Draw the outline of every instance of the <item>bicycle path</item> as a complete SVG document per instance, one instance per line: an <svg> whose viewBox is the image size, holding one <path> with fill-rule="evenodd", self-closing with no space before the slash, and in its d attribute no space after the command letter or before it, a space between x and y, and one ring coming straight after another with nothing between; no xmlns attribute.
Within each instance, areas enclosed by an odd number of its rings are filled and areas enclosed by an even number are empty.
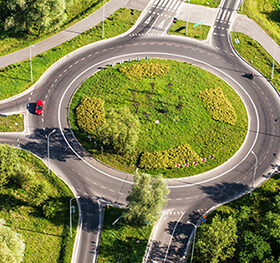
<svg viewBox="0 0 280 263"><path fill-rule="evenodd" d="M108 17L120 8L130 8L142 11L150 0L111 0L111 1L86 18L78 22L72 26L40 42L36 43L32 49L32 56L35 56L53 48L73 38L99 24L103 18L103 8L105 18ZM231 30L234 31L243 33L258 41L273 58L275 53L275 61L280 65L280 48L261 28L256 22L244 15L236 14ZM178 11L178 19L185 21L189 20L189 22L196 23L201 21L206 25L213 26L215 21L218 8L212 8L201 6L184 3ZM17 51L0 57L0 68L2 68L15 63L29 59L30 55L30 47L25 48Z"/></svg>

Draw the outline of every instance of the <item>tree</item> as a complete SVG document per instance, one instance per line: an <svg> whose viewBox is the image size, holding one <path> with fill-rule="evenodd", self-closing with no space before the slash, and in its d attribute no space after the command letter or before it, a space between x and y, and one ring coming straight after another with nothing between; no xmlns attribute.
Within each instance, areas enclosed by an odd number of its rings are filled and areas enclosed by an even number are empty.
<svg viewBox="0 0 280 263"><path fill-rule="evenodd" d="M115 152L119 154L129 154L134 152L137 144L138 138L138 134L140 125L137 116L133 115L127 107L124 107L119 109L112 109L107 113L106 118L106 122L104 125L97 127L96 134L96 140L98 141L106 147L111 149Z"/></svg>
<svg viewBox="0 0 280 263"><path fill-rule="evenodd" d="M231 216L227 218L221 218L221 216L217 214L213 219L211 224L202 224L197 238L196 247L198 262L209 262L213 263L224 262L225 260L234 256L235 249L235 245L237 242L237 227L235 218Z"/></svg>
<svg viewBox="0 0 280 263"><path fill-rule="evenodd" d="M36 0L32 1L26 0L3 0L1 3L1 9L5 9L5 16L0 18L4 21L0 21L4 24L4 30L11 30L15 32L26 32L30 34L33 30L37 30L39 36L42 31L50 31L56 29L64 22L66 18L65 7L65 0Z"/></svg>
<svg viewBox="0 0 280 263"><path fill-rule="evenodd" d="M127 198L128 203L129 201L128 208L124 217L128 220L137 224L142 225L148 222L153 224L158 218L164 205L166 204L166 199L169 193L166 183L163 181L161 176L155 177L157 178L152 178L151 175L144 173L139 173L134 176L134 184Z"/></svg>
<svg viewBox="0 0 280 263"><path fill-rule="evenodd" d="M101 124L105 123L105 117L104 102L102 99L93 97L84 97L79 105L76 110L77 118L77 123L79 127L80 127L87 132L91 134L95 132L97 126L101 125Z"/></svg>
<svg viewBox="0 0 280 263"><path fill-rule="evenodd" d="M25 247L22 236L14 231L10 228L4 225L5 221L2 219L0 219L0 263L19 263L23 261L24 255L24 251Z"/></svg>
<svg viewBox="0 0 280 263"><path fill-rule="evenodd" d="M278 243L280 246L280 218L279 213L274 213L271 211L270 211L266 213L265 218L265 222L263 225L263 226L265 230L265 234L275 239Z"/></svg>
<svg viewBox="0 0 280 263"><path fill-rule="evenodd" d="M244 233L243 241L240 245L241 250L239 254L239 258L240 262L263 262L263 260L269 258L271 253L271 249L269 243L266 242L263 238L263 237L257 234L248 231Z"/></svg>

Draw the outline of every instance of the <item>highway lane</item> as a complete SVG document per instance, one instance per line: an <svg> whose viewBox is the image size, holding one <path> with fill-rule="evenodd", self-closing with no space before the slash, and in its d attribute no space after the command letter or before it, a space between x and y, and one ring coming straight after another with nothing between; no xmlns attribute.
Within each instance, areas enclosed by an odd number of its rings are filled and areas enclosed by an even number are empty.
<svg viewBox="0 0 280 263"><path fill-rule="evenodd" d="M217 41L214 34L211 41L213 48L201 43L175 37L147 38L138 34L146 34L151 28L144 23L148 17L144 17L142 21L131 35L136 34L132 37L128 36L85 49L69 58L38 84L34 91L10 103L0 105L0 112L23 110L27 111L29 132L25 137L21 135L21 148L29 150L46 161L46 136L53 128L58 130L50 137L51 169L73 186L80 198L83 216L82 232L77 254L77 262L92 262L96 254L96 244L99 233L99 216L96 195L106 201L122 205L126 204L125 197L130 189L133 177L103 165L89 156L73 137L67 119L67 112L70 98L82 82L101 68L129 58L159 57L190 62L218 75L234 87L247 106L250 118L250 128L247 139L241 150L227 163L221 167L197 177L168 181L171 191L167 208L162 221L156 233L148 261L166 259L166 262L181 262L188 238L192 229L187 222L189 220L196 223L203 213L215 205L235 197L241 192L246 191L251 184L254 161L254 157L250 153L252 146L260 161L257 171L257 180L269 175L267 169L278 162L273 154L278 154L279 144L278 136L279 122L273 121L280 116L278 95L262 76L257 75L255 80L246 79L241 75L251 69L233 54L226 37L217 35ZM32 107L37 99L43 99L47 102L44 116L35 116L32 111ZM1 142L16 144L18 136L1 136ZM169 240L173 230L175 235L181 237ZM27 104L31 105L30 112L25 110Z"/></svg>

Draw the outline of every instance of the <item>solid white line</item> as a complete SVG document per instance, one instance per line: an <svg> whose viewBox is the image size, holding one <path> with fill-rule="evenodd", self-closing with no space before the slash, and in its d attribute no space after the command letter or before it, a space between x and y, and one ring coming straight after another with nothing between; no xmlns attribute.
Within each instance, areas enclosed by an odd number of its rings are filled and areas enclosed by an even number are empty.
<svg viewBox="0 0 280 263"><path fill-rule="evenodd" d="M175 232L176 228L178 224L185 212L183 213L181 214L183 215L181 215L176 223L171 236L168 246L165 256L163 263L167 262L166 261L166 260L170 246L173 238L173 236Z"/></svg>
<svg viewBox="0 0 280 263"><path fill-rule="evenodd" d="M100 205L99 200L97 200L99 213L99 218L98 231L101 232L101 219L102 221L101 214L102 211ZM96 262L97 252L98 245L99 243L100 233L98 233L97 237L96 246L96 250L93 256L93 261L91 262L95 263Z"/></svg>
<svg viewBox="0 0 280 263"><path fill-rule="evenodd" d="M256 136L254 141L246 156L241 161L245 160L252 150L257 140L259 133L259 117L257 109L252 99L249 95L247 91L235 80L230 76L221 70L207 63L201 61L197 59L191 58L186 56L169 53L157 52L141 52L137 53L134 53L116 56L107 59L97 63L82 72L75 78L72 81L67 87L62 95L59 103L58 112L58 118L59 128L63 137L65 141L68 146L76 156L89 166L95 170L107 176L116 180L130 184L133 184L133 182L118 178L111 175L95 167L82 158L72 147L65 137L62 127L61 120L60 111L61 113L62 102L64 98L66 93L76 80L88 71L100 64L106 63L107 61L119 59L123 57L135 56L144 55L142 56L151 55L166 55L178 57L194 61L200 63L209 67L213 69L218 72L222 73L238 85L248 97L252 104L256 114L257 127L256 132ZM236 168L240 164L236 164L236 165L232 167L228 170L223 173L218 175L215 177L196 183L174 186L168 186L169 189L175 188L179 188L188 187L195 185L200 184L214 180L220 177ZM232 158L231 158L219 167L220 167L228 163L241 149L248 137L249 132L247 133L246 137L242 145ZM248 131L251 130L250 125L250 117L248 114ZM241 97L240 97L244 104L247 112L248 112L247 106L244 102ZM168 181L168 179L165 180Z"/></svg>

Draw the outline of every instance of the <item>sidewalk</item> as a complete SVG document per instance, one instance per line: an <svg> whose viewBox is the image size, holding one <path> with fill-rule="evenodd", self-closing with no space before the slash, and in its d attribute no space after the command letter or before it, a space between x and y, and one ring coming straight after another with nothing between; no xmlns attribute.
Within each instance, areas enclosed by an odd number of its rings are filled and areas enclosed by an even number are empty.
<svg viewBox="0 0 280 263"><path fill-rule="evenodd" d="M123 7L135 9L142 11L150 0L111 0L110 2L86 18L53 36L35 44L35 47L32 48L32 55L35 56L53 48L67 41L88 30L101 22L103 17L103 8L105 8L105 17L107 17L114 13L118 9ZM273 56L274 45L274 41L252 20L243 15L236 14L232 27L232 31L240 32L245 34L258 41L271 56ZM188 13L189 11L189 22L197 23L203 20L203 24L211 26L214 24L217 12L217 8L212 8L184 3L178 11L178 17L180 20L187 21ZM4 56L0 57L0 68L25 60L29 59L29 47L23 49ZM280 47L276 44L276 55L275 59L280 65Z"/></svg>
<svg viewBox="0 0 280 263"><path fill-rule="evenodd" d="M53 48L69 40L90 29L100 23L103 19L103 8L105 8L105 17L108 17L120 8L124 8L125 7L139 10L143 10L148 3L149 0L111 0L110 2L86 18L78 22L72 26L40 42L36 43L32 49L32 56L35 56ZM2 68L15 63L29 59L30 53L30 46L25 48L17 51L0 57L0 68Z"/></svg>

